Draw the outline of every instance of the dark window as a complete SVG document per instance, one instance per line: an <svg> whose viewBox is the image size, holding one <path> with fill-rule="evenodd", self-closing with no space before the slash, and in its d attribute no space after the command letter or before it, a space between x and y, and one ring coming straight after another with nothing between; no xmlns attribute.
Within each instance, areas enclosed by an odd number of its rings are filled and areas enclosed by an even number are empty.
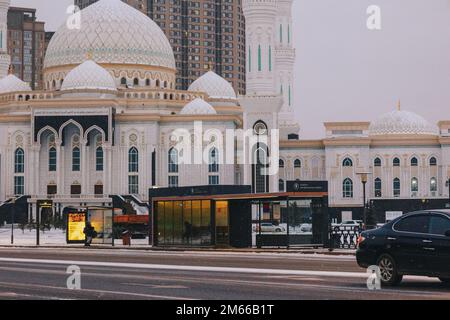
<svg viewBox="0 0 450 320"><path fill-rule="evenodd" d="M133 82L134 86L138 86L139 84L139 79L137 78L135 78Z"/></svg>
<svg viewBox="0 0 450 320"><path fill-rule="evenodd" d="M414 177L414 178L411 179L411 192L418 192L419 188L419 184L418 179Z"/></svg>
<svg viewBox="0 0 450 320"><path fill-rule="evenodd" d="M179 181L178 176L169 176L169 181L168 185L171 189L172 188L178 187Z"/></svg>
<svg viewBox="0 0 450 320"><path fill-rule="evenodd" d="M178 173L179 170L178 165L178 152L175 148L171 148L169 151L168 156L168 169L169 173Z"/></svg>
<svg viewBox="0 0 450 320"><path fill-rule="evenodd" d="M57 186L55 185L48 185L47 188L47 195L49 196L57 194Z"/></svg>
<svg viewBox="0 0 450 320"><path fill-rule="evenodd" d="M20 148L15 151L15 173L24 173L24 150Z"/></svg>
<svg viewBox="0 0 450 320"><path fill-rule="evenodd" d="M400 231L406 232L421 233L428 233L430 218L429 216L421 215L416 215L408 217L402 219L394 225L395 230Z"/></svg>
<svg viewBox="0 0 450 320"><path fill-rule="evenodd" d="M281 159L279 159L279 168L284 168L285 166L285 164L283 160Z"/></svg>
<svg viewBox="0 0 450 320"><path fill-rule="evenodd" d="M49 149L49 171L51 172L55 172L57 169L57 153L56 149L52 147L52 148Z"/></svg>
<svg viewBox="0 0 450 320"><path fill-rule="evenodd" d="M348 178L343 181L343 198L353 198L353 183L351 179Z"/></svg>
<svg viewBox="0 0 450 320"><path fill-rule="evenodd" d="M374 166L377 167L381 167L382 163L380 158L376 158L374 161Z"/></svg>
<svg viewBox="0 0 450 320"><path fill-rule="evenodd" d="M14 179L14 194L17 196L24 195L24 177L22 176L15 176Z"/></svg>
<svg viewBox="0 0 450 320"><path fill-rule="evenodd" d="M71 195L80 195L81 193L81 185L71 185Z"/></svg>
<svg viewBox="0 0 450 320"><path fill-rule="evenodd" d="M285 190L285 185L284 180L280 179L279 182L279 190L280 192L284 192Z"/></svg>
<svg viewBox="0 0 450 320"><path fill-rule="evenodd" d="M135 173L139 172L139 162L138 157L139 159L139 153L137 149L133 147L129 151L129 172L131 173Z"/></svg>
<svg viewBox="0 0 450 320"><path fill-rule="evenodd" d="M94 191L95 195L103 195L103 185L99 184L94 186Z"/></svg>
<svg viewBox="0 0 450 320"><path fill-rule="evenodd" d="M375 197L381 197L382 195L382 182L380 178L376 178L374 184L375 193Z"/></svg>
<svg viewBox="0 0 450 320"><path fill-rule="evenodd" d="M431 157L429 162L430 166L436 166L437 164L437 159L435 157Z"/></svg>
<svg viewBox="0 0 450 320"><path fill-rule="evenodd" d="M433 215L430 220L430 232L431 234L440 235L445 235L446 232L450 230L450 219L443 216L437 215Z"/></svg>
<svg viewBox="0 0 450 320"><path fill-rule="evenodd" d="M400 159L398 158L394 158L393 161L393 166L397 167L400 166Z"/></svg>
<svg viewBox="0 0 450 320"><path fill-rule="evenodd" d="M219 176L209 176L209 185L219 185Z"/></svg>
<svg viewBox="0 0 450 320"><path fill-rule="evenodd" d="M125 86L127 83L127 82L126 78L122 77L124 78L121 78L121 85Z"/></svg>
<svg viewBox="0 0 450 320"><path fill-rule="evenodd" d="M219 172L219 166L218 151L216 148L212 148L209 155L209 172L211 173L215 173Z"/></svg>
<svg viewBox="0 0 450 320"><path fill-rule="evenodd" d="M98 147L96 150L96 171L103 171L104 167L104 156L102 147Z"/></svg>
<svg viewBox="0 0 450 320"><path fill-rule="evenodd" d="M294 168L301 168L301 161L298 159L297 158L294 162Z"/></svg>
<svg viewBox="0 0 450 320"><path fill-rule="evenodd" d="M129 190L129 194L139 194L139 177L135 175L131 175L133 176L129 176L128 182Z"/></svg>
<svg viewBox="0 0 450 320"><path fill-rule="evenodd" d="M393 193L394 197L399 197L401 193L401 184L400 179L396 178L393 181Z"/></svg>
<svg viewBox="0 0 450 320"><path fill-rule="evenodd" d="M415 157L414 156L411 160L411 166L418 166L418 159Z"/></svg>
<svg viewBox="0 0 450 320"><path fill-rule="evenodd" d="M80 150L78 147L74 147L72 151L72 171L76 172L80 171Z"/></svg>
<svg viewBox="0 0 450 320"><path fill-rule="evenodd" d="M352 167L353 165L353 161L349 158L345 158L343 161L343 167Z"/></svg>

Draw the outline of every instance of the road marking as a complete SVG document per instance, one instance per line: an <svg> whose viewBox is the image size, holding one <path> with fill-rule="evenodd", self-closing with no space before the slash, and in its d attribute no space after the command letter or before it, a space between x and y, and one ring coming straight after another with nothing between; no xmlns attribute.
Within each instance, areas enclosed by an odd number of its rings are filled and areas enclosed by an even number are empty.
<svg viewBox="0 0 450 320"><path fill-rule="evenodd" d="M188 289L188 287L179 285L154 285L150 284L134 283L121 283L122 285L133 286L146 287L154 289Z"/></svg>
<svg viewBox="0 0 450 320"><path fill-rule="evenodd" d="M0 258L0 262L27 263L32 263L58 265L98 266L103 267L114 267L138 269L170 270L187 271L217 272L226 273L264 274L292 275L303 276L315 276L353 278L367 278L367 274L359 272L343 272L325 271L303 270L268 269L252 268L222 267L191 266L181 265L168 265L152 264L130 263L105 262L93 261L54 260L42 259L32 259L10 258Z"/></svg>
<svg viewBox="0 0 450 320"><path fill-rule="evenodd" d="M67 288L35 284L21 284L4 282L0 282L0 286L6 286L10 289L15 287L16 288L34 288L56 290L63 291L69 294L80 293L96 293L113 295L138 297L147 298L167 300L196 300L196 299L173 296L154 295L137 293L123 292L119 292L104 290L89 289L75 290L68 290ZM35 295L35 297L40 297L39 295Z"/></svg>

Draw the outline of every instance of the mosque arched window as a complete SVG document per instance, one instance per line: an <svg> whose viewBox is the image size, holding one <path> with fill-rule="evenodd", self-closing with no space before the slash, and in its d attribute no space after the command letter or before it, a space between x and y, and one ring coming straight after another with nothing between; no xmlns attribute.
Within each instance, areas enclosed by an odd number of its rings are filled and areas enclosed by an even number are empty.
<svg viewBox="0 0 450 320"><path fill-rule="evenodd" d="M353 198L353 182L350 178L346 178L343 182L343 198Z"/></svg>

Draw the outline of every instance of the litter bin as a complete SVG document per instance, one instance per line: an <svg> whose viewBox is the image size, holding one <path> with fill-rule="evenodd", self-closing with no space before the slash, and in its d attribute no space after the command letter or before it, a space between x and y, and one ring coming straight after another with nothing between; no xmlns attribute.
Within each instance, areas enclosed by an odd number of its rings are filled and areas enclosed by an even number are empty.
<svg viewBox="0 0 450 320"><path fill-rule="evenodd" d="M122 233L122 237L123 245L127 246L131 246L131 232L127 230Z"/></svg>

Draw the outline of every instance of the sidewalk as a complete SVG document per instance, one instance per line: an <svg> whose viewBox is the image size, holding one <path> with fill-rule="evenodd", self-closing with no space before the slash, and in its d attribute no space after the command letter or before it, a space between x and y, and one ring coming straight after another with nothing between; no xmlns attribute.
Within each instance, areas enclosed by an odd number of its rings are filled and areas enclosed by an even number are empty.
<svg viewBox="0 0 450 320"><path fill-rule="evenodd" d="M28 248L57 249L62 249L62 248L70 250L80 249L89 250L118 250L141 251L164 252L179 252L226 253L261 253L296 254L316 254L338 256L355 256L355 250L345 249L336 249L331 251L326 248L288 248L260 248L262 249L254 248L204 248L182 247L153 247L149 245L138 245L126 246L119 244L113 246L109 245L92 245L89 247L84 247L84 245L71 245L67 244L57 245L50 245L46 244L38 246L30 244L28 245L16 245L0 244L0 248L20 248L24 249Z"/></svg>
<svg viewBox="0 0 450 320"><path fill-rule="evenodd" d="M79 244L66 244L66 234L60 230L45 231L40 233L40 246L36 246L36 230L22 232L19 228L14 231L14 244L11 246L11 232L3 227L0 231L0 248L22 248L67 249L76 249L129 250L163 252L205 252L240 253L279 253L302 254L346 255L354 255L356 250L342 249L337 249L330 251L325 248L302 247L278 248L269 247L260 249L256 248L217 248L207 247L203 248L187 247L153 247L148 244L148 239L131 239L132 246L124 246L121 239L116 239L114 246L108 245L94 244L87 248Z"/></svg>

